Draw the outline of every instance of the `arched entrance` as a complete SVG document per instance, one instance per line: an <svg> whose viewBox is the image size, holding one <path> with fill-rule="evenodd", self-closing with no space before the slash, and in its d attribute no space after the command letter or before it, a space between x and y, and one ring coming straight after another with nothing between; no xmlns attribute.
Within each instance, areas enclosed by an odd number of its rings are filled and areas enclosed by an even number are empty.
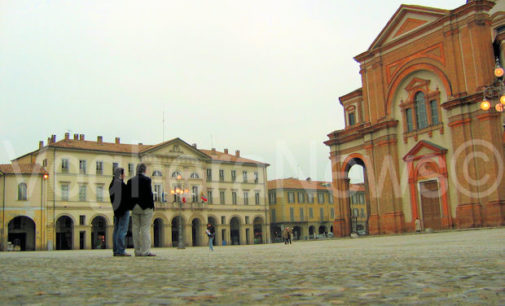
<svg viewBox="0 0 505 306"><path fill-rule="evenodd" d="M315 227L313 226L309 226L309 239L313 239L315 238L314 235Z"/></svg>
<svg viewBox="0 0 505 306"><path fill-rule="evenodd" d="M202 242L200 238L202 234L202 230L203 232L201 221L197 218L196 218L192 220L192 244L193 246L197 246L201 245Z"/></svg>
<svg viewBox="0 0 505 306"><path fill-rule="evenodd" d="M92 221L92 230L91 235L92 249L105 249L106 247L106 228L107 224L105 218L101 216L96 216Z"/></svg>
<svg viewBox="0 0 505 306"><path fill-rule="evenodd" d="M8 242L12 243L13 247L22 251L28 251L35 250L35 222L31 218L24 216L19 216L14 218L9 222L8 227Z"/></svg>
<svg viewBox="0 0 505 306"><path fill-rule="evenodd" d="M73 221L70 217L66 216L61 216L56 223L56 250L71 250L73 245Z"/></svg>
<svg viewBox="0 0 505 306"><path fill-rule="evenodd" d="M162 219L160 218L156 218L153 223L154 248L155 247L163 247L164 235L163 228L164 230L164 223Z"/></svg>
<svg viewBox="0 0 505 306"><path fill-rule="evenodd" d="M282 231L280 227L276 225L272 225L274 226L271 226L271 232L272 242L281 242L282 240Z"/></svg>
<svg viewBox="0 0 505 306"><path fill-rule="evenodd" d="M370 211L368 191L366 176L366 170L364 161L361 158L355 157L348 161L345 169L347 180L346 179L347 194L345 198L346 203L344 209L346 212L345 217L347 221L349 233L357 233L361 235L369 235L369 221Z"/></svg>
<svg viewBox="0 0 505 306"><path fill-rule="evenodd" d="M231 242L232 245L240 245L240 221L238 217L233 217L230 222L230 226Z"/></svg>
<svg viewBox="0 0 505 306"><path fill-rule="evenodd" d="M256 217L254 220L253 224L254 238L254 244L262 244L263 242L263 233L262 229L263 223L263 219L259 217Z"/></svg>
<svg viewBox="0 0 505 306"><path fill-rule="evenodd" d="M173 218L171 222L172 226L172 245L173 247L177 247L179 243L179 226L181 229L181 241L184 242L184 220L179 216L177 216Z"/></svg>
<svg viewBox="0 0 505 306"><path fill-rule="evenodd" d="M294 226L293 231L293 240L300 240L301 238L301 228L298 226Z"/></svg>
<svg viewBox="0 0 505 306"><path fill-rule="evenodd" d="M319 226L318 233L320 236L326 236L327 233L326 228L324 225L320 225L322 226Z"/></svg>

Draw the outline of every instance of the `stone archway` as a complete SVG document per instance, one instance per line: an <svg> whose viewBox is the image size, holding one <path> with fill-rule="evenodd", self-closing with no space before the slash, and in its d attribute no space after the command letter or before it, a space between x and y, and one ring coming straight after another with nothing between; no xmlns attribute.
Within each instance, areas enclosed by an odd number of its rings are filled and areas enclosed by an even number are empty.
<svg viewBox="0 0 505 306"><path fill-rule="evenodd" d="M233 217L230 221L230 231L231 241L231 245L239 245L241 244L240 237L240 221L238 217Z"/></svg>
<svg viewBox="0 0 505 306"><path fill-rule="evenodd" d="M73 238L74 222L70 217L66 216L62 216L57 219L56 225L56 250L71 250L73 247Z"/></svg>
<svg viewBox="0 0 505 306"><path fill-rule="evenodd" d="M163 247L164 235L164 224L163 219L159 218L156 218L153 223L153 241L154 247Z"/></svg>
<svg viewBox="0 0 505 306"><path fill-rule="evenodd" d="M182 245L184 245L185 237L184 227L185 225L184 219L180 216L175 216L172 220L171 222L172 226L172 246L174 247L178 247L179 245L179 240L181 240ZM180 233L180 238L179 235L179 231Z"/></svg>
<svg viewBox="0 0 505 306"><path fill-rule="evenodd" d="M263 229L263 225L264 223L262 218L260 217L256 217L253 222L253 227L254 237L254 241L253 239L254 244L262 244L264 241Z"/></svg>
<svg viewBox="0 0 505 306"><path fill-rule="evenodd" d="M30 251L35 250L36 246L35 241L36 234L35 233L35 222L31 218L24 216L17 216L11 220L8 224L8 242L12 243L13 247L22 251Z"/></svg>
<svg viewBox="0 0 505 306"><path fill-rule="evenodd" d="M201 237L204 230L202 226L202 222L197 218L196 218L192 220L192 246L198 246L202 245Z"/></svg>
<svg viewBox="0 0 505 306"><path fill-rule="evenodd" d="M314 239L315 237L314 238L315 232L315 227L311 225L310 227L309 225L309 239Z"/></svg>
<svg viewBox="0 0 505 306"><path fill-rule="evenodd" d="M320 227L319 225L318 234L321 235L325 235L327 233L326 226L322 225Z"/></svg>
<svg viewBox="0 0 505 306"><path fill-rule="evenodd" d="M293 240L300 240L301 238L301 230L300 226L294 226L293 229Z"/></svg>
<svg viewBox="0 0 505 306"><path fill-rule="evenodd" d="M360 154L351 154L344 163L344 167L345 179L343 180L344 184L345 195L342 200L344 203L342 210L344 228L342 229L340 234L343 236L347 236L351 233L355 233L359 231L362 235L370 233L370 209L368 189L367 172L366 163ZM378 232L378 223L374 228ZM362 176L358 178L353 178L358 176ZM353 177L352 181L349 177ZM359 213L363 210L363 214Z"/></svg>
<svg viewBox="0 0 505 306"><path fill-rule="evenodd" d="M105 218L101 216L98 216L93 219L91 223L92 227L91 236L91 241L92 249L105 249L106 247L106 232L107 222Z"/></svg>
<svg viewBox="0 0 505 306"><path fill-rule="evenodd" d="M276 225L272 225L271 228L271 232L272 242L281 242L282 240L282 230L280 226Z"/></svg>

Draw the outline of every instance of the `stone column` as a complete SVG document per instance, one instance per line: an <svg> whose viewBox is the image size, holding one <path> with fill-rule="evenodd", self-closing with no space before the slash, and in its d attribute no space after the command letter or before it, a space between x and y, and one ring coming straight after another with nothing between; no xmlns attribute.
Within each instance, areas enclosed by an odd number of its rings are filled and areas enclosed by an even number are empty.
<svg viewBox="0 0 505 306"><path fill-rule="evenodd" d="M193 246L192 241L192 225L191 223L185 225L183 230L185 245L187 247L189 247Z"/></svg>
<svg viewBox="0 0 505 306"><path fill-rule="evenodd" d="M114 227L113 224L111 225L107 225L106 228L106 233L105 238L106 248L108 249L112 249L113 247L113 231Z"/></svg>
<svg viewBox="0 0 505 306"><path fill-rule="evenodd" d="M171 247L172 245L172 225L170 224L164 224L162 229L163 233L163 247Z"/></svg>
<svg viewBox="0 0 505 306"><path fill-rule="evenodd" d="M241 225L240 228L239 233L240 239L239 237L240 241L240 245L246 245L246 230L245 232L246 225Z"/></svg>
<svg viewBox="0 0 505 306"><path fill-rule="evenodd" d="M223 227L225 230L225 237L226 243L227 245L231 245L231 232L230 225L228 224L224 225Z"/></svg>
<svg viewBox="0 0 505 306"><path fill-rule="evenodd" d="M91 249L92 244L91 243L91 226L82 226L82 229L85 231L84 244L85 249Z"/></svg>
<svg viewBox="0 0 505 306"><path fill-rule="evenodd" d="M78 226L74 226L72 230L72 249L74 250L78 250L79 248L79 228Z"/></svg>
<svg viewBox="0 0 505 306"><path fill-rule="evenodd" d="M215 225L215 232L216 230L215 237L215 241L217 246L221 246L222 244L222 236L221 231L225 228L221 225Z"/></svg>

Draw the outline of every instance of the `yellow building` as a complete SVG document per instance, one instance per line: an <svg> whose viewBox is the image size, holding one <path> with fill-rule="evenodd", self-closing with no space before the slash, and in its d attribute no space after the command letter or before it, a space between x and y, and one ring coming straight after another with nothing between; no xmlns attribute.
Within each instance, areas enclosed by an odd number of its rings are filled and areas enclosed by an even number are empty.
<svg viewBox="0 0 505 306"><path fill-rule="evenodd" d="M281 234L285 227L290 227L293 231L293 239L312 239L320 237L327 237L333 230L333 222L335 215L333 193L330 182L306 180L300 180L293 178L288 178L268 181L269 209L271 224L271 234L273 241L280 241Z"/></svg>
<svg viewBox="0 0 505 306"><path fill-rule="evenodd" d="M266 171L268 164L241 157L239 150L230 155L227 148L222 152L200 149L177 138L156 145L132 144L122 144L117 137L113 143L105 142L100 135L95 141L86 141L84 135L75 134L72 139L67 132L64 139L57 141L55 134L50 137L47 144L39 142L39 149L18 158L8 165L0 165L0 194L2 202L0 248L4 250L13 247L29 250L38 249L71 249L110 248L112 244L113 214L109 199L108 188L115 167L124 167L127 179L135 175L136 165L141 162L147 164L147 173L152 179L155 204L152 233L153 247L166 247L178 244L180 219L182 231L181 236L186 246L206 245L205 226L209 222L216 226L216 244L245 244L262 243L270 241L266 197L267 184ZM178 199L170 192L178 187L187 192ZM131 238L129 233L128 242L131 247Z"/></svg>
<svg viewBox="0 0 505 306"><path fill-rule="evenodd" d="M367 212L368 210L365 197L366 195L365 191L365 187L363 183L359 184L351 184L349 190L349 196L351 215L351 220L352 228L351 232L357 233L361 235L368 234L368 230L367 226L368 222L368 216Z"/></svg>

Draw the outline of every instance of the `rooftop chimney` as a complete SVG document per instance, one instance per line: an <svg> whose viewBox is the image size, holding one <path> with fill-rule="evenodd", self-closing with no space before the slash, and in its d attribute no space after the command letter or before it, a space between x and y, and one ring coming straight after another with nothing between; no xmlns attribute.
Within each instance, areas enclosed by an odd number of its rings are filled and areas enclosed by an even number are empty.
<svg viewBox="0 0 505 306"><path fill-rule="evenodd" d="M73 137L74 140L78 140L79 136L78 134L74 134Z"/></svg>
<svg viewBox="0 0 505 306"><path fill-rule="evenodd" d="M85 139L85 135L84 134L80 134L79 136L79 140L84 141Z"/></svg>
<svg viewBox="0 0 505 306"><path fill-rule="evenodd" d="M140 142L140 143L137 144L140 146L142 146L144 144Z"/></svg>
<svg viewBox="0 0 505 306"><path fill-rule="evenodd" d="M69 140L70 133L69 135L68 131L66 134L65 132L65 140Z"/></svg>
<svg viewBox="0 0 505 306"><path fill-rule="evenodd" d="M44 145L44 142L43 141L39 141L39 149L42 149Z"/></svg>
<svg viewBox="0 0 505 306"><path fill-rule="evenodd" d="M224 154L228 154L228 150L226 147L224 150Z"/></svg>
<svg viewBox="0 0 505 306"><path fill-rule="evenodd" d="M215 155L216 153L216 149L214 148L213 147L211 151L213 152L211 153Z"/></svg>
<svg viewBox="0 0 505 306"><path fill-rule="evenodd" d="M115 142L116 144L120 144L120 137L115 137Z"/></svg>
<svg viewBox="0 0 505 306"><path fill-rule="evenodd" d="M97 142L98 144L102 144L103 142L103 137L101 136L97 136Z"/></svg>
<svg viewBox="0 0 505 306"><path fill-rule="evenodd" d="M236 150L236 154L235 152L236 157L240 157L240 150Z"/></svg>
<svg viewBox="0 0 505 306"><path fill-rule="evenodd" d="M52 144L53 143L57 142L56 141L56 135L53 134L51 137Z"/></svg>
<svg viewBox="0 0 505 306"><path fill-rule="evenodd" d="M192 144L193 148L197 149L197 145L198 144L194 143Z"/></svg>

